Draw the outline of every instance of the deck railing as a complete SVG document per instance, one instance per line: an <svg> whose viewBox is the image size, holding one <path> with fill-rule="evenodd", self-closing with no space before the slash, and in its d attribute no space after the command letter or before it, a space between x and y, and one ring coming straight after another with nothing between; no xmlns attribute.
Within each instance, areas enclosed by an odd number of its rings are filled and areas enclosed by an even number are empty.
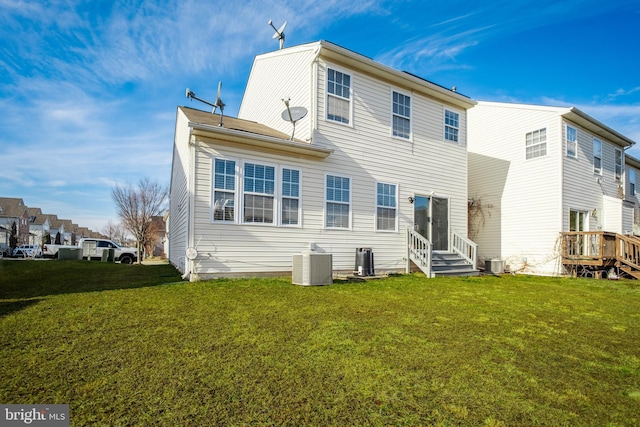
<svg viewBox="0 0 640 427"><path fill-rule="evenodd" d="M410 273L410 261L413 260L416 265L429 277L432 277L432 245L427 239L416 231L410 228L407 228L407 246L408 254L407 252L406 272Z"/></svg>
<svg viewBox="0 0 640 427"><path fill-rule="evenodd" d="M562 242L562 253L563 263L568 264L601 265L607 260L615 260L617 256L616 245L616 234L607 232L598 231L594 232L564 232L561 234Z"/></svg>
<svg viewBox="0 0 640 427"><path fill-rule="evenodd" d="M477 268L477 249L478 245L474 242L458 234L454 230L451 233L451 249L471 264L474 270Z"/></svg>
<svg viewBox="0 0 640 427"><path fill-rule="evenodd" d="M618 255L617 257L619 262L640 271L640 241L637 237L624 235L618 235L617 240L618 241L617 248Z"/></svg>

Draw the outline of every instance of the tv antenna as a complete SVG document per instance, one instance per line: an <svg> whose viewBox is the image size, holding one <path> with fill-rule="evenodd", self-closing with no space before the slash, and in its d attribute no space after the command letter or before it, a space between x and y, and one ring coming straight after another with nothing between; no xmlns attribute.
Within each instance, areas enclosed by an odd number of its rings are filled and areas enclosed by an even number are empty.
<svg viewBox="0 0 640 427"><path fill-rule="evenodd" d="M285 37L284 30L287 24L286 20L278 30L273 24L271 19L270 21L269 19L268 23L275 31L274 35L271 37L274 39L278 38L279 42L279 49L283 49Z"/></svg>
<svg viewBox="0 0 640 427"><path fill-rule="evenodd" d="M296 122L300 120L305 117L308 112L306 108L302 107L290 107L290 98L286 99L282 99L287 109L283 111L281 115L283 120L291 122L293 126L293 130L289 141L293 141L295 130Z"/></svg>
<svg viewBox="0 0 640 427"><path fill-rule="evenodd" d="M186 97L191 99L195 99L203 103L213 107L212 114L215 114L217 108L220 108L220 119L219 126L222 126L223 116L223 112L225 104L222 101L220 96L222 83L221 80L218 85L217 94L215 103L211 103L203 99L197 97L195 93L188 88L186 90Z"/></svg>

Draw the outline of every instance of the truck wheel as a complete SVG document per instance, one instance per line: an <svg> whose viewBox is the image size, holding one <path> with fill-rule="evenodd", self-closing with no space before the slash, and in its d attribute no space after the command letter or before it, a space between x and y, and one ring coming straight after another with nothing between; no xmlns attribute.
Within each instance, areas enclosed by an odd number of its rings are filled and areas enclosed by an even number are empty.
<svg viewBox="0 0 640 427"><path fill-rule="evenodd" d="M133 258L129 255L124 255L120 258L120 262L123 264L132 264L133 262Z"/></svg>

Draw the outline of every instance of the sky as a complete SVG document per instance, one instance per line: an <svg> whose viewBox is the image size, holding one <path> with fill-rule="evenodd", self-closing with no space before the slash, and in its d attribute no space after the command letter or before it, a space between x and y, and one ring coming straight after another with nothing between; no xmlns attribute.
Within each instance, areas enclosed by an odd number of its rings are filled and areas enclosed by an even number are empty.
<svg viewBox="0 0 640 427"><path fill-rule="evenodd" d="M100 232L108 221L119 221L110 192L115 185L136 184L142 177L169 186L176 108L183 105L210 111L206 105L184 98L188 87L199 97L213 102L220 80L226 115L237 115L254 56L278 49L269 20L277 27L286 21L285 47L325 39L399 70L407 71L478 100L576 107L638 143L627 152L640 159L640 4L637 0L522 0L468 1L302 0L298 1L186 0L146 1L0 0L0 197L21 197L25 204Z"/></svg>

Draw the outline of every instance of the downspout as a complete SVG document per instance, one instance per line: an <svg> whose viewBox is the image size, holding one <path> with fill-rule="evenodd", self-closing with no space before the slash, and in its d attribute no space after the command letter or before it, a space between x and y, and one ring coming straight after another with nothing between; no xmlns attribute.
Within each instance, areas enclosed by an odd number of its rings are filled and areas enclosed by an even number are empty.
<svg viewBox="0 0 640 427"><path fill-rule="evenodd" d="M317 123L318 87L317 89L318 83L317 79L318 73L317 67L319 58L322 48L320 44L314 53L314 57L310 64L311 70L310 74L311 82L311 91L310 114L311 118L310 123L310 143L313 143L315 140L315 131L317 128Z"/></svg>
<svg viewBox="0 0 640 427"><path fill-rule="evenodd" d="M187 244L185 250L193 246L195 240L194 233L194 226L193 222L195 221L194 214L195 209L194 204L195 197L193 197L195 179L194 175L195 171L195 142L192 140L193 136L193 128L191 125L189 128L188 144L189 150L189 171L187 175L187 211L186 215L187 219ZM194 261L185 256L185 271L181 278L184 280L188 279L192 281Z"/></svg>

